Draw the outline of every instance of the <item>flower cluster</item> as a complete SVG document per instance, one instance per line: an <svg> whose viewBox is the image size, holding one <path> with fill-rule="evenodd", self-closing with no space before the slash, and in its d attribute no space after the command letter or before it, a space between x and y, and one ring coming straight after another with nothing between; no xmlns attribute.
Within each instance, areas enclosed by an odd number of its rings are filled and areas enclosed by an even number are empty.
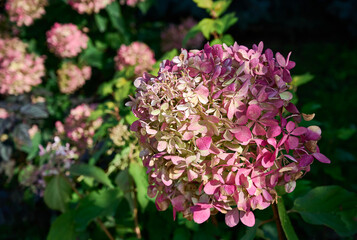
<svg viewBox="0 0 357 240"><path fill-rule="evenodd" d="M93 137L97 129L101 126L102 122L101 118L94 120L89 121L88 119L95 108L95 105L82 104L71 110L69 115L65 120L64 124L58 121L56 123L57 134L68 138L72 146L75 147L78 153L84 153L87 148L93 147Z"/></svg>
<svg viewBox="0 0 357 240"><path fill-rule="evenodd" d="M146 1L144 0L120 0L120 4L122 5L126 5L125 4L131 7L135 7L138 3Z"/></svg>
<svg viewBox="0 0 357 240"><path fill-rule="evenodd" d="M39 155L44 163L40 166L36 166L31 164L27 166L27 167L20 179L21 179L20 183L24 186L30 187L37 194L41 196L43 195L46 184L45 178L48 177L60 174L69 174L65 171L67 171L77 158L78 157L68 143L64 146L62 145L59 137L55 137L53 143L48 143L45 149L40 144L40 151Z"/></svg>
<svg viewBox="0 0 357 240"><path fill-rule="evenodd" d="M191 17L190 17L186 19L179 25L170 24L168 28L164 30L161 34L161 49L164 53L165 52L169 51L175 48L177 49L181 49L183 40L189 30L197 24L197 22ZM187 41L186 46L189 49L195 49L201 46L201 45L204 40L204 36L200 33L193 38Z"/></svg>
<svg viewBox="0 0 357 240"><path fill-rule="evenodd" d="M0 94L11 94L15 95L30 91L32 87L37 85L41 83L41 79L45 74L44 57L39 57L33 54L27 53L27 45L17 38L7 38L1 39L0 37Z"/></svg>
<svg viewBox="0 0 357 240"><path fill-rule="evenodd" d="M59 57L65 58L67 57L69 58L77 56L82 50L87 48L87 44L89 39L86 34L79 30L77 26L71 23L65 24L55 23L51 29L46 33L49 50Z"/></svg>
<svg viewBox="0 0 357 240"><path fill-rule="evenodd" d="M324 163L331 162L319 150L317 144L322 132L317 126L303 127L298 125L301 120L301 115L295 105L290 102L292 95L288 90L288 83L292 81L290 71L296 64L290 60L290 54L285 58L279 53L274 54L270 49L263 50L263 42L250 48L235 43L233 46L219 45L210 46L206 44L203 50L188 51L183 49L180 55L175 57L172 61L167 60L162 63L157 77L145 74L134 82L137 89L136 97L127 104L139 119L131 125L131 130L135 131L143 148L141 155L149 177L148 195L156 198L156 205L159 210L165 210L172 203L174 214L181 211L184 217L199 223L205 222L210 216L219 212L225 214L226 224L231 227L237 225L239 221L248 226L253 226L255 222L254 209L264 209L277 200L277 194L274 187L282 184L289 193L295 188L295 181L308 172L314 159ZM307 120L311 120L312 115L302 115Z"/></svg>
<svg viewBox="0 0 357 240"><path fill-rule="evenodd" d="M126 125L123 124L119 124L109 130L109 136L110 138L116 146L120 147L125 145L126 143L130 138L132 134L131 133Z"/></svg>
<svg viewBox="0 0 357 240"><path fill-rule="evenodd" d="M0 119L4 119L8 118L9 114L6 109L2 108L0 108Z"/></svg>
<svg viewBox="0 0 357 240"><path fill-rule="evenodd" d="M24 26L22 25L28 26L32 24L33 24L34 20L37 19L41 18L45 13L45 9L44 8L47 4L47 0L8 0L5 5L5 8L8 13L9 16L11 21L16 22L17 26Z"/></svg>
<svg viewBox="0 0 357 240"><path fill-rule="evenodd" d="M127 67L131 66L135 67L134 71L137 76L141 76L144 72L152 69L152 65L156 62L155 60L153 51L145 44L140 42L133 42L130 46L123 45L117 50L117 55L114 60L115 60L117 70L122 70Z"/></svg>
<svg viewBox="0 0 357 240"><path fill-rule="evenodd" d="M69 0L68 3L71 7L79 13L82 14L90 14L97 13L102 9L104 8L112 2L114 1L112 0Z"/></svg>
<svg viewBox="0 0 357 240"><path fill-rule="evenodd" d="M85 66L81 67L81 68L74 64L69 62L67 62L62 65L60 69L57 70L58 85L61 92L67 94L71 94L84 85L85 81L89 79L91 76L91 67L87 66Z"/></svg>

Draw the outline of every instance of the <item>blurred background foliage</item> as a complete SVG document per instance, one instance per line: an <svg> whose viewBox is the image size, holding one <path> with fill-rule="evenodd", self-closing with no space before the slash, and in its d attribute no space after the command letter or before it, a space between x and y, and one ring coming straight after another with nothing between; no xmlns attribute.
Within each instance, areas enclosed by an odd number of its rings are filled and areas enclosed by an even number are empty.
<svg viewBox="0 0 357 240"><path fill-rule="evenodd" d="M261 211L256 211L257 223L252 229L241 225L231 229L224 224L224 216L218 215L210 221L201 225L186 220L179 216L173 221L171 210L163 212L157 211L153 200L146 196L147 181L144 169L140 163L136 140L128 131L128 126L136 119L125 105L129 95L134 95L135 88L132 83L135 78L134 69L129 67L116 72L114 58L121 44L128 45L135 41L145 42L154 52L157 62L151 72L156 74L161 60L171 58L179 53L179 49L163 50L162 33L172 24L177 25L190 16L197 22L182 38L184 45L200 34L202 39L196 48L202 48L205 42L233 44L235 40L246 47L263 40L265 46L286 56L289 51L293 51L291 59L296 62L291 90L294 94L294 100L301 112L317 114L313 122L322 128L321 151L332 160L330 165L314 164L308 174L298 181L295 191L283 196L285 206L279 211L281 218L291 223L283 223L283 228L289 239L319 239L355 239L357 230L357 211L356 150L357 54L357 2L352 0L308 0L294 1L272 0L239 0L227 1L191 0L146 0L133 7L121 5L116 0L98 13L91 15L79 15L63 0L50 0L45 15L31 26L19 28L18 36L29 45L30 51L46 57L46 76L40 86L36 87L29 93L17 96L0 95L0 106L13 114L11 120L0 119L1 142L0 147L1 164L0 215L0 239L105 239L112 236L116 239L196 239L278 239L277 232L271 208ZM20 183L29 174L34 174L28 166L41 166L46 162L45 155L39 155L39 145L45 146L49 142L53 142L56 121L64 121L71 109L83 103L97 103L96 107L86 122L101 118L104 122L97 128L93 138L94 145L78 156L76 163L62 172L45 178L46 186L42 193L33 191L32 187ZM56 22L76 24L80 29L88 28L89 46L75 60L92 67L92 76L81 89L70 95L63 94L58 90L56 70L62 62L47 49L45 32ZM119 132L128 132L122 139L109 136L115 126L124 126ZM32 137L27 132L32 124L38 125L40 130ZM40 96L45 101L36 102L30 100ZM293 226L296 233L289 231L289 226ZM5 10L1 7L0 14L5 14Z"/></svg>

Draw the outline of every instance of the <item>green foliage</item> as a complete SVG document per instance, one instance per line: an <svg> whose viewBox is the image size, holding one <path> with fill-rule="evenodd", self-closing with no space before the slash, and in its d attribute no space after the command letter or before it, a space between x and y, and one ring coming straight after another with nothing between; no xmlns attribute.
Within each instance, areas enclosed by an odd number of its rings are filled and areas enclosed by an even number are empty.
<svg viewBox="0 0 357 240"><path fill-rule="evenodd" d="M149 202L149 198L147 195L147 190L148 184L146 172L145 168L140 164L135 162L134 162L130 164L129 168L129 172L133 179L135 183L137 192L136 191L138 203L140 204L142 212L146 208Z"/></svg>
<svg viewBox="0 0 357 240"><path fill-rule="evenodd" d="M65 212L68 207L67 205L70 198L71 191L71 187L69 182L66 180L64 176L60 175L55 175L57 176L52 177L48 183L45 190L44 195L44 200L48 207L52 209L57 210L64 212Z"/></svg>
<svg viewBox="0 0 357 240"><path fill-rule="evenodd" d="M285 235L288 240L298 240L298 238L291 223L290 219L286 211L284 203L282 196L278 201L277 205L279 217L281 222L282 227L284 231Z"/></svg>
<svg viewBox="0 0 357 240"><path fill-rule="evenodd" d="M47 237L47 240L62 240L64 239L69 240L73 240L77 239L77 234L76 236L75 228L73 223L74 221L73 217L74 213L71 211L67 211L55 219L51 226L49 233Z"/></svg>
<svg viewBox="0 0 357 240"><path fill-rule="evenodd" d="M313 224L325 225L331 227L341 236L350 236L357 233L357 223L356 219L357 215L357 194L348 191L338 186L325 186L321 187L317 187L309 191L306 195L295 200L293 210L298 212L306 222Z"/></svg>
<svg viewBox="0 0 357 240"><path fill-rule="evenodd" d="M84 176L93 178L99 182L107 186L112 188L113 186L110 179L108 177L102 169L92 165L84 164L76 164L78 165L73 165L70 169L70 173L75 176L79 176L83 175Z"/></svg>

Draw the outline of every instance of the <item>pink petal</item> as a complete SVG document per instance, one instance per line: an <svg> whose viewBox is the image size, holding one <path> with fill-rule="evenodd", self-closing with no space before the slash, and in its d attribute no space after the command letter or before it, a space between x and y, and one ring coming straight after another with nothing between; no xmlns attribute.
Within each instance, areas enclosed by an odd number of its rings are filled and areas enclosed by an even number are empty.
<svg viewBox="0 0 357 240"><path fill-rule="evenodd" d="M133 131L137 132L140 125L140 121L138 120L137 120L133 122L130 127L130 130Z"/></svg>
<svg viewBox="0 0 357 240"><path fill-rule="evenodd" d="M200 67L201 71L205 73L209 73L212 72L213 68L211 63L209 62L205 62L201 63Z"/></svg>
<svg viewBox="0 0 357 240"><path fill-rule="evenodd" d="M194 171L190 169L187 171L188 182L189 181L190 182L198 177L198 174Z"/></svg>
<svg viewBox="0 0 357 240"><path fill-rule="evenodd" d="M287 142L290 150L291 149L295 149L297 148L299 143L299 139L298 138L293 136L289 136L287 140Z"/></svg>
<svg viewBox="0 0 357 240"><path fill-rule="evenodd" d="M182 137L182 140L186 141L192 139L194 135L193 132L185 132Z"/></svg>
<svg viewBox="0 0 357 240"><path fill-rule="evenodd" d="M314 158L315 158L319 161L323 163L328 163L328 164L332 162L324 155L320 153L315 153L313 154L312 154Z"/></svg>
<svg viewBox="0 0 357 240"><path fill-rule="evenodd" d="M196 223L200 224L206 221L210 216L210 208L204 208L206 209L202 208L204 209L201 208L201 210L197 210L193 212L193 219Z"/></svg>
<svg viewBox="0 0 357 240"><path fill-rule="evenodd" d="M248 211L250 212L244 212L240 211L240 219L244 225L249 226L247 227L251 227L255 225L255 217L253 213L254 212Z"/></svg>
<svg viewBox="0 0 357 240"><path fill-rule="evenodd" d="M273 199L271 195L267 190L263 189L262 192L263 196L265 200L269 201L273 200Z"/></svg>
<svg viewBox="0 0 357 240"><path fill-rule="evenodd" d="M296 181L293 181L286 183L284 187L285 187L285 189L286 193L290 193L295 189L296 185Z"/></svg>
<svg viewBox="0 0 357 240"><path fill-rule="evenodd" d="M307 130L305 127L299 127L295 129L291 132L292 135L299 136L305 134Z"/></svg>
<svg viewBox="0 0 357 240"><path fill-rule="evenodd" d="M248 119L252 120L256 120L260 117L262 109L261 111L261 108L257 105L253 104L253 105L248 106L247 111L247 115Z"/></svg>
<svg viewBox="0 0 357 240"><path fill-rule="evenodd" d="M252 136L251 135L250 129L246 126L240 126L231 131L232 133L233 131L234 135L238 141L245 142L251 139Z"/></svg>
<svg viewBox="0 0 357 240"><path fill-rule="evenodd" d="M253 128L253 131L252 131L254 135L262 136L266 134L266 131L265 130L260 124L256 123Z"/></svg>
<svg viewBox="0 0 357 240"><path fill-rule="evenodd" d="M185 210L184 205L186 199L185 199L184 195L180 195L176 197L172 199L171 198L171 202L173 206L173 208L174 208L178 211L183 211Z"/></svg>
<svg viewBox="0 0 357 240"><path fill-rule="evenodd" d="M225 222L227 226L232 227L236 226L239 222L239 210L236 208L235 208L231 210L226 213L225 218Z"/></svg>
<svg viewBox="0 0 357 240"><path fill-rule="evenodd" d="M285 67L286 66L286 62L283 56L278 52L276 54L276 59L278 63L281 67Z"/></svg>
<svg viewBox="0 0 357 240"><path fill-rule="evenodd" d="M212 142L212 139L213 138L205 136L207 137L202 137L197 139L196 142L197 147L201 150L207 150L209 149Z"/></svg>
<svg viewBox="0 0 357 240"><path fill-rule="evenodd" d="M289 122L288 122L286 126L286 130L290 133L295 129L295 123L291 121Z"/></svg>
<svg viewBox="0 0 357 240"><path fill-rule="evenodd" d="M159 141L158 144L157 149L160 153L161 152L165 150L167 146L167 142L165 141Z"/></svg>
<svg viewBox="0 0 357 240"><path fill-rule="evenodd" d="M269 138L273 138L281 134L281 130L280 126L273 126L269 128L267 132L267 137Z"/></svg>
<svg viewBox="0 0 357 240"><path fill-rule="evenodd" d="M208 182L207 183L204 188L204 192L209 195L213 195L218 187L221 185L219 181L215 180L212 180Z"/></svg>
<svg viewBox="0 0 357 240"><path fill-rule="evenodd" d="M305 167L309 165L313 162L314 158L310 155L306 155L308 154L304 155L303 155L299 161L299 166L301 167Z"/></svg>

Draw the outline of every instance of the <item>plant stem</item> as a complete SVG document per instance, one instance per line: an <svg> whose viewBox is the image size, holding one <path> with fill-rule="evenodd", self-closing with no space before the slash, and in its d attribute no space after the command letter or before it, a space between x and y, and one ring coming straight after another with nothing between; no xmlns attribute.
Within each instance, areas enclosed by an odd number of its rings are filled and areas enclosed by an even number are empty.
<svg viewBox="0 0 357 240"><path fill-rule="evenodd" d="M275 202L273 205L272 203L273 214L274 212L274 218L276 223L278 235L278 239L281 240L285 240L285 237L282 227L279 215L277 205Z"/></svg>
<svg viewBox="0 0 357 240"><path fill-rule="evenodd" d="M138 220L138 214L137 201L135 185L133 183L133 193L134 197L133 202L134 207L133 212L134 217L135 229L134 228L137 238L137 239L141 239L142 238Z"/></svg>
<svg viewBox="0 0 357 240"><path fill-rule="evenodd" d="M98 218L96 218L96 221L100 227L110 240L114 240L114 238L105 226L102 221ZM62 173L62 175L64 178L68 183L71 187L73 191L77 194L80 199L84 198L83 197L83 195L79 193L79 192L76 188L74 184L64 175Z"/></svg>

